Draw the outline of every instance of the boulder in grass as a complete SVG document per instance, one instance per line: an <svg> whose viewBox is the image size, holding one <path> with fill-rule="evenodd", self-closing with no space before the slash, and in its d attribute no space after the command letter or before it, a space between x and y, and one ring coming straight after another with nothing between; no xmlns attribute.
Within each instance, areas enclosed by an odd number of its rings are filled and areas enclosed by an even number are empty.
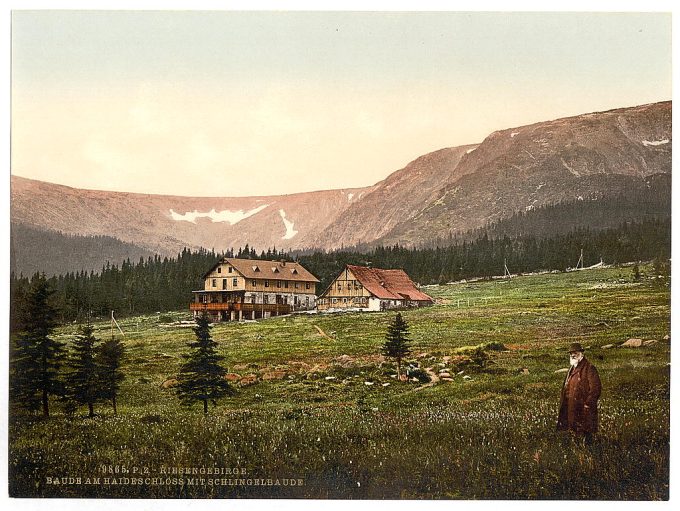
<svg viewBox="0 0 680 511"><path fill-rule="evenodd" d="M631 338L626 341L619 346L624 347L635 347L633 348L641 347L643 343L643 340L638 338Z"/></svg>
<svg viewBox="0 0 680 511"><path fill-rule="evenodd" d="M665 335L663 338L664 341L670 341L670 335Z"/></svg>
<svg viewBox="0 0 680 511"><path fill-rule="evenodd" d="M166 389L168 389L174 387L179 383L177 379L173 378L171 378L166 380L161 384L161 388Z"/></svg>
<svg viewBox="0 0 680 511"><path fill-rule="evenodd" d="M273 371L271 371L264 374L262 377L263 380L277 380L285 378L286 374L285 371L277 370Z"/></svg>
<svg viewBox="0 0 680 511"><path fill-rule="evenodd" d="M655 340L646 340L643 342L643 346L648 346L656 344L659 341Z"/></svg>
<svg viewBox="0 0 680 511"><path fill-rule="evenodd" d="M241 386L246 386L251 385L257 382L257 376L254 374L248 374L243 377L239 382Z"/></svg>
<svg viewBox="0 0 680 511"><path fill-rule="evenodd" d="M556 373L565 373L569 371L569 368L561 368L554 371Z"/></svg>
<svg viewBox="0 0 680 511"><path fill-rule="evenodd" d="M609 344L601 346L601 349L610 349L615 347L615 345L613 344Z"/></svg>
<svg viewBox="0 0 680 511"><path fill-rule="evenodd" d="M451 378L451 377L450 373L446 372L440 372L439 375L439 377L443 379L447 378Z"/></svg>
<svg viewBox="0 0 680 511"><path fill-rule="evenodd" d="M454 380L453 378L449 377L443 377L442 376L441 381L446 382L453 382Z"/></svg>
<svg viewBox="0 0 680 511"><path fill-rule="evenodd" d="M227 381L232 382L240 381L241 377L239 374L235 373L227 373L224 377Z"/></svg>

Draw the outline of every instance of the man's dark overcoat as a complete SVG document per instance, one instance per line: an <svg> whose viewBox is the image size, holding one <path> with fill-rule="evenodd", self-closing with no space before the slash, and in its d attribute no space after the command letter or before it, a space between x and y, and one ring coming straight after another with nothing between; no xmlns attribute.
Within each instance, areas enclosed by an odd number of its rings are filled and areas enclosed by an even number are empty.
<svg viewBox="0 0 680 511"><path fill-rule="evenodd" d="M598 414L597 405L601 392L601 382L596 368L584 357L576 367L571 367L565 380L561 394L561 399L557 430L571 430L577 433L595 433L598 428Z"/></svg>

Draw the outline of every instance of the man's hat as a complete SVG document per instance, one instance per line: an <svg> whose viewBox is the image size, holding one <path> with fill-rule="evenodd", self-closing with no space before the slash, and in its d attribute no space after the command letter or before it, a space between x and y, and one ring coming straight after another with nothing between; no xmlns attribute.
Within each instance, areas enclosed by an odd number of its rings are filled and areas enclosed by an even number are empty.
<svg viewBox="0 0 680 511"><path fill-rule="evenodd" d="M575 343L570 344L568 351L569 353L576 352L584 352L584 349L580 343L577 342Z"/></svg>

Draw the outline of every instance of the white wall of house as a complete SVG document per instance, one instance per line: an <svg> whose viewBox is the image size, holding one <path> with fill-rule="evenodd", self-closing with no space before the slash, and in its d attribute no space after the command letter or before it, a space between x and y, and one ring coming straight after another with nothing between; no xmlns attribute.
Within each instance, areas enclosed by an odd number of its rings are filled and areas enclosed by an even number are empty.
<svg viewBox="0 0 680 511"><path fill-rule="evenodd" d="M368 301L368 310L371 311L379 311L382 309L381 308L380 304L381 300L375 297L371 297Z"/></svg>
<svg viewBox="0 0 680 511"><path fill-rule="evenodd" d="M316 296L313 294L307 294L275 293L269 292L265 293L254 291L245 291L245 303L250 304L250 303L261 304L265 303L272 304L277 304L276 296L278 295L285 299L283 303L294 306L295 310L302 309L311 309L315 307L316 303ZM297 302L294 301L297 296Z"/></svg>

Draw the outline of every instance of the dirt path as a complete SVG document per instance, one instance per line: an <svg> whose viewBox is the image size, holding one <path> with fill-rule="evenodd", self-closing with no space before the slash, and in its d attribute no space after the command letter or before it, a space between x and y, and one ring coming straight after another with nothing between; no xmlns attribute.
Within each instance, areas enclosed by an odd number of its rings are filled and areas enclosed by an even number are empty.
<svg viewBox="0 0 680 511"><path fill-rule="evenodd" d="M425 372L430 376L431 380L430 382L422 385L412 390L414 391L418 391L427 388L431 387L440 382L440 378L433 370L433 368L424 368Z"/></svg>

